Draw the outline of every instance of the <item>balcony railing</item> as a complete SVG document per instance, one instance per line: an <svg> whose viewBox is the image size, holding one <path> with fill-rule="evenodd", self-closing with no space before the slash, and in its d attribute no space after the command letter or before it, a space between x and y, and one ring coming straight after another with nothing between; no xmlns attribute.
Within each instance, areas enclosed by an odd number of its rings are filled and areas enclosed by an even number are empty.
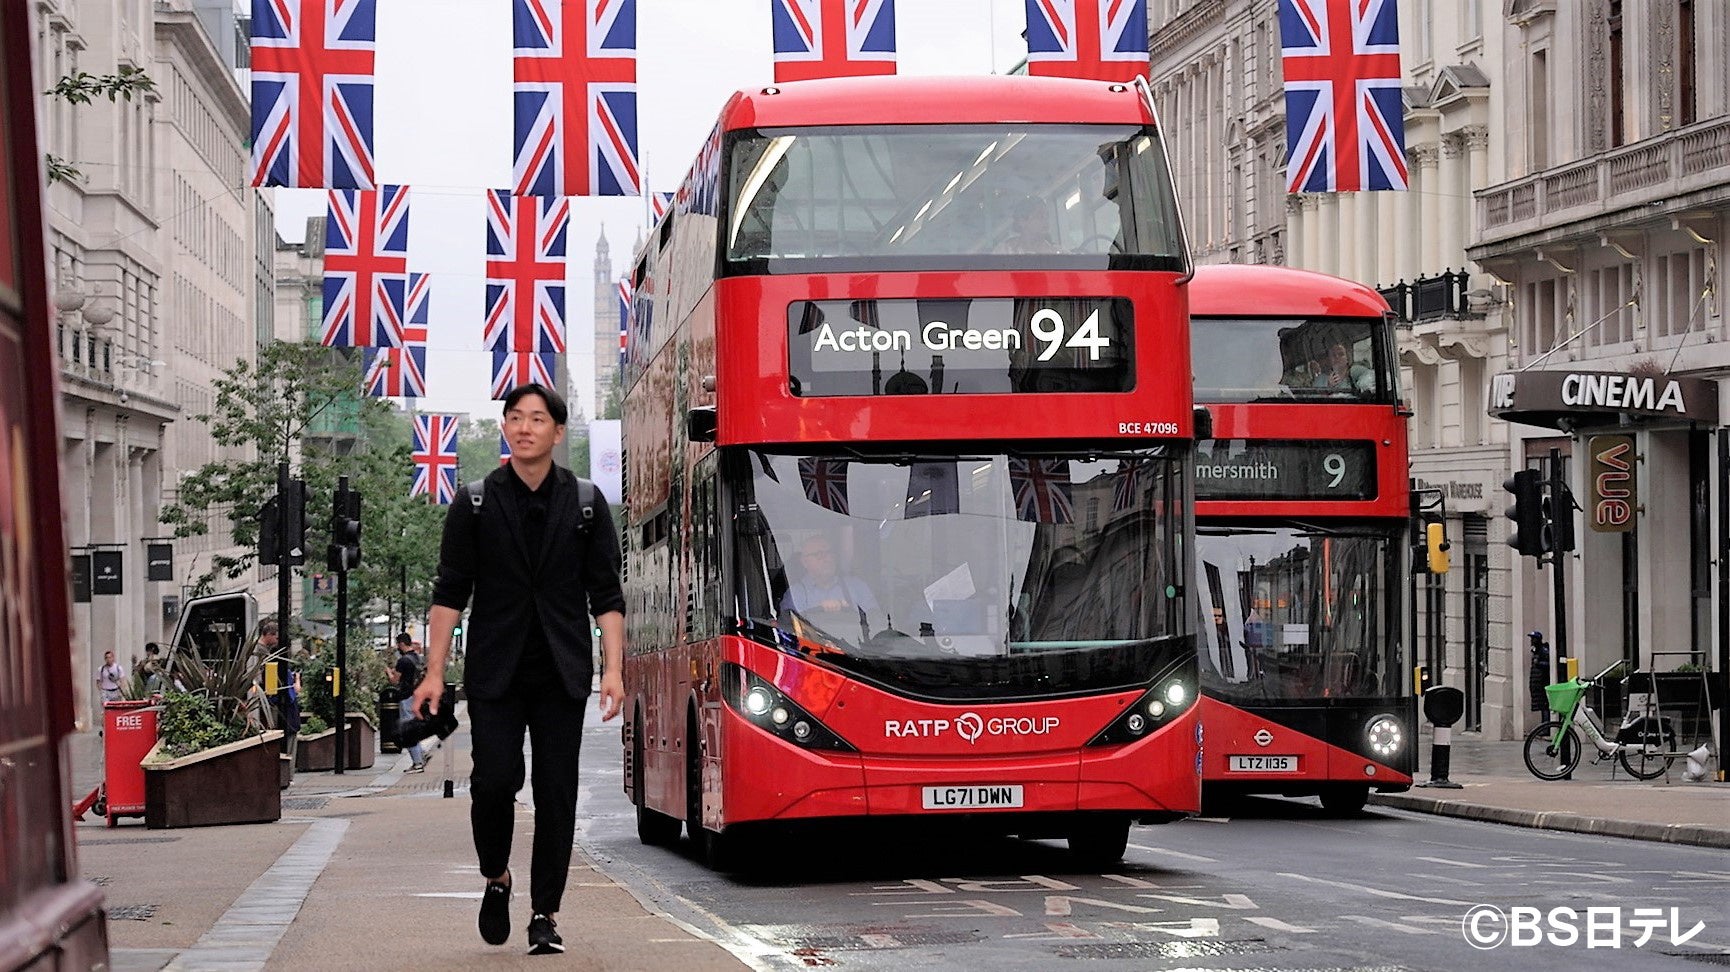
<svg viewBox="0 0 1730 972"><path fill-rule="evenodd" d="M1466 294L1469 278L1469 272L1449 270L1440 275L1420 278L1409 284L1403 280L1390 287L1378 289L1400 323L1411 323L1446 318L1456 319L1469 315Z"/></svg>
<svg viewBox="0 0 1730 972"><path fill-rule="evenodd" d="M1645 204L1730 181L1730 117L1721 117L1643 141L1623 148L1477 191L1479 231L1486 242L1618 209Z"/></svg>

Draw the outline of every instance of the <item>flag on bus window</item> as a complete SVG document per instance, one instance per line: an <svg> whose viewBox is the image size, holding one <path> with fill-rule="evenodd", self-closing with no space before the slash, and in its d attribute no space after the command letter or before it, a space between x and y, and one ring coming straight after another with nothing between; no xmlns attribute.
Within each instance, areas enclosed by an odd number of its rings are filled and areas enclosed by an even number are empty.
<svg viewBox="0 0 1730 972"><path fill-rule="evenodd" d="M501 466L509 462L511 455L511 450L505 435L501 432L499 438L499 463Z"/></svg>
<svg viewBox="0 0 1730 972"><path fill-rule="evenodd" d="M398 321L402 342L399 347L364 348L364 386L366 394L373 397L394 397L417 398L427 395L427 335L430 297L429 274L409 273L406 278L387 281L386 295L393 319Z"/></svg>
<svg viewBox="0 0 1730 972"><path fill-rule="evenodd" d="M637 0L513 0L514 143L513 192L519 195L558 196L634 196L641 191L638 139L636 61Z"/></svg>
<svg viewBox="0 0 1730 972"><path fill-rule="evenodd" d="M1141 459L1128 459L1122 461L1114 477L1112 511L1115 513L1133 509L1140 505L1142 491L1147 484L1146 479L1148 463Z"/></svg>
<svg viewBox="0 0 1730 972"><path fill-rule="evenodd" d="M668 211L671 205L674 193L669 192L653 192L646 195L650 202L651 212L650 226L656 226Z"/></svg>
<svg viewBox="0 0 1730 972"><path fill-rule="evenodd" d="M566 303L565 264L570 205L569 199L516 196L492 189L487 194L487 248L483 342L486 349L496 352L563 352L566 348Z"/></svg>
<svg viewBox="0 0 1730 972"><path fill-rule="evenodd" d="M410 496L429 495L434 503L447 504L454 499L457 483L458 450L457 443L459 416L443 414L418 414L413 417L414 442L412 456L415 467Z"/></svg>
<svg viewBox="0 0 1730 972"><path fill-rule="evenodd" d="M771 0L775 82L786 82L820 78L896 74L896 40L894 0Z"/></svg>
<svg viewBox="0 0 1730 972"><path fill-rule="evenodd" d="M549 388L554 387L555 353L536 353L495 350L493 356L492 399L504 400L514 388L527 383L538 383Z"/></svg>
<svg viewBox="0 0 1730 972"><path fill-rule="evenodd" d="M1011 486L1019 518L1027 521L1051 523L1068 523L1073 521L1073 505L1068 461L1010 457L1008 463Z"/></svg>
<svg viewBox="0 0 1730 972"><path fill-rule="evenodd" d="M1149 73L1149 59L1146 3L1139 0L1026 0L1027 67L1029 75L1064 77L1126 82Z"/></svg>
<svg viewBox="0 0 1730 972"><path fill-rule="evenodd" d="M1408 177L1404 145L1403 104L1397 10L1394 0L1278 0L1287 126L1287 192L1406 190Z"/></svg>
<svg viewBox="0 0 1730 972"><path fill-rule="evenodd" d="M848 461L844 460L810 457L798 459L799 475L807 498L812 502L826 509L845 515L849 512L847 487Z"/></svg>
<svg viewBox="0 0 1730 972"><path fill-rule="evenodd" d="M959 487L957 463L952 461L915 462L910 465L906 501L903 518L959 513Z"/></svg>
<svg viewBox="0 0 1730 972"><path fill-rule="evenodd" d="M621 376L627 362L627 345L629 337L633 296L632 288L629 278L621 278L616 285L618 306L619 334L619 365Z"/></svg>
<svg viewBox="0 0 1730 972"><path fill-rule="evenodd" d="M376 0L252 0L250 28L251 122L251 185L309 188L371 188L374 184L374 66L376 31Z"/></svg>
<svg viewBox="0 0 1730 972"><path fill-rule="evenodd" d="M402 326L385 291L387 280L400 286L406 272L409 235L409 191L405 186L383 186L375 190L330 189L325 232L322 345L334 347L399 347L403 345Z"/></svg>

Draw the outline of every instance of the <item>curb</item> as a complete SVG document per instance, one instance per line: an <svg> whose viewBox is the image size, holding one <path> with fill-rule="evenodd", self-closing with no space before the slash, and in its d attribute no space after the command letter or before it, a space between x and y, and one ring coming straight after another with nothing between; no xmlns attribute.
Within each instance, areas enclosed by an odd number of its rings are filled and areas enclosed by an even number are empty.
<svg viewBox="0 0 1730 972"><path fill-rule="evenodd" d="M1369 804L1432 814L1523 827L1714 848L1730 849L1730 830L1690 824L1661 824L1590 817L1568 812L1527 810L1488 806L1455 800L1402 793L1398 794L1371 794Z"/></svg>

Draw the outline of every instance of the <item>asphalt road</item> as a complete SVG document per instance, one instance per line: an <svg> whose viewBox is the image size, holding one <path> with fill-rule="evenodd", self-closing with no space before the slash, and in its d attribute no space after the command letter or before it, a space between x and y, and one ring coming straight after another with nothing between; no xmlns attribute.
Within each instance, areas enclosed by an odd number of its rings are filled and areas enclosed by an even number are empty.
<svg viewBox="0 0 1730 972"><path fill-rule="evenodd" d="M748 964L763 969L1056 969L1457 970L1478 965L1499 969L1702 969L1730 962L1730 853L1719 850L1547 832L1374 808L1358 819L1329 819L1313 801L1250 800L1233 817L1136 828L1124 863L1107 873L1077 873L1062 844L850 827L788 837L757 850L755 874L717 875L691 859L686 849L645 848L636 839L632 810L619 788L618 729L610 725L588 729L579 842L643 902L720 941Z"/></svg>

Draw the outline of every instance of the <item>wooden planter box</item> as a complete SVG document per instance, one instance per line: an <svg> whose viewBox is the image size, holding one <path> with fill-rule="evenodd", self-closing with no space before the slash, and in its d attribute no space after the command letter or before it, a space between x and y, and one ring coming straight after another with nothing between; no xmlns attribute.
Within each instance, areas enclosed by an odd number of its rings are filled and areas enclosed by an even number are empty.
<svg viewBox="0 0 1730 972"><path fill-rule="evenodd" d="M164 762L157 762L160 744L145 757L143 764L146 781L146 826L151 829L276 821L281 818L280 754L282 732L274 730L233 743Z"/></svg>
<svg viewBox="0 0 1730 972"><path fill-rule="evenodd" d="M377 744L377 731L370 719L362 713L348 713L344 734L344 742L347 754L344 764L344 770L363 769L374 766ZM296 745L295 769L299 772L320 772L331 771L335 769L336 735L334 728L315 734L301 734Z"/></svg>
<svg viewBox="0 0 1730 972"><path fill-rule="evenodd" d="M378 731L371 718L361 712L348 712L346 716L345 741L348 757L345 763L345 769L363 769L372 767L375 763L378 746Z"/></svg>
<svg viewBox="0 0 1730 972"><path fill-rule="evenodd" d="M333 770L335 763L335 729L329 729L315 734L301 734L296 744L295 757L295 768L297 772L319 772Z"/></svg>

